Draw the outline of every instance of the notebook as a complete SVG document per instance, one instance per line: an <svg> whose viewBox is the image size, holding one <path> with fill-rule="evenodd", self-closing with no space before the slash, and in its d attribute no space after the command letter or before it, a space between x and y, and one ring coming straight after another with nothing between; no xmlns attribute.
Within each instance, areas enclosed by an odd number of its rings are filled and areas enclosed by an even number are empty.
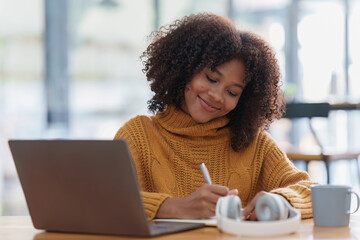
<svg viewBox="0 0 360 240"><path fill-rule="evenodd" d="M205 225L201 223L171 222L162 223L148 222L143 205L136 173L128 147L125 140L9 140L9 144L33 224L35 228L49 231L96 234L121 235L147 237L199 228Z"/></svg>

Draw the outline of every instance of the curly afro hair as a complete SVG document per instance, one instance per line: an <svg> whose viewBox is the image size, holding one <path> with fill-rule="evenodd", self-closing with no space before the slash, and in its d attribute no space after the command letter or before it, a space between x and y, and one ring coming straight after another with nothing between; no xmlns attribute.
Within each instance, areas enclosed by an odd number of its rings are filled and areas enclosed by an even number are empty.
<svg viewBox="0 0 360 240"><path fill-rule="evenodd" d="M189 82L194 74L198 73L206 67L213 69L217 66L234 59L238 55L241 44L240 37L231 21L223 17L211 14L202 14L190 15L176 21L172 24L163 27L158 31L153 32L150 36L153 40L141 57L144 66L143 70L150 84L151 89L154 93L152 99L148 101L148 107L151 112L162 111L167 105L174 105L180 108L184 100L185 85Z"/></svg>
<svg viewBox="0 0 360 240"><path fill-rule="evenodd" d="M276 57L271 47L265 41L255 34L240 30L239 35L242 41L242 46L239 58L244 61L245 67L245 81L247 85L244 90L235 109L227 115L230 120L228 127L230 126L232 135L231 140L232 148L236 151L248 145L254 138L260 129L268 129L273 120L281 118L285 111L285 102L280 87L280 72Z"/></svg>
<svg viewBox="0 0 360 240"><path fill-rule="evenodd" d="M176 21L172 24L162 27L150 35L152 42L141 56L144 65L143 69L154 95L148 102L148 109L153 112L162 111L169 105L174 105L180 109L184 99L185 87L192 77L207 67L213 70L218 66L234 59L239 59L245 62L245 80L247 84L235 109L226 115L230 120L227 126L231 129L231 145L234 151L238 151L246 146L253 140L260 128L267 128L274 118L280 118L284 111L279 88L280 73L274 53L264 40L253 34L246 32L238 32L230 20L213 14L201 13L203 14L190 15Z"/></svg>

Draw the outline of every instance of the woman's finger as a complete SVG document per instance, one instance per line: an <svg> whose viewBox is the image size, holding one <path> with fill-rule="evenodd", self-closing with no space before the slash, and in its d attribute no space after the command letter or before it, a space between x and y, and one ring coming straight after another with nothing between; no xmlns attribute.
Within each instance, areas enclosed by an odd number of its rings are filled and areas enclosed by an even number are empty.
<svg viewBox="0 0 360 240"><path fill-rule="evenodd" d="M238 189L233 189L229 191L228 191L227 195L238 195Z"/></svg>

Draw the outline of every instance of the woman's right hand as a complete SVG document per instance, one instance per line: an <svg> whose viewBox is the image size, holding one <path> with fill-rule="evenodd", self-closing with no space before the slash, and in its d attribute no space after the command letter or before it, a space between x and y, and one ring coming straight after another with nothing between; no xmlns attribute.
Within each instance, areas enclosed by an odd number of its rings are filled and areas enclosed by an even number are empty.
<svg viewBox="0 0 360 240"><path fill-rule="evenodd" d="M230 191L227 187L219 185L208 184L204 184L194 192L187 197L179 198L168 198L163 202L158 211L155 218L169 218L192 219L204 219L209 218L215 216L215 211L217 200L221 197L225 196L229 194L238 194L236 189Z"/></svg>

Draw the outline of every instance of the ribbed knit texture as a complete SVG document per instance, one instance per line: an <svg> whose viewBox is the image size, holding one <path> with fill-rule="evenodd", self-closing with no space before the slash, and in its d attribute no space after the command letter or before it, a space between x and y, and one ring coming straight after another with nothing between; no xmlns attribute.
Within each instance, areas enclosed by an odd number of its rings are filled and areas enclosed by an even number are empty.
<svg viewBox="0 0 360 240"><path fill-rule="evenodd" d="M236 152L231 149L229 128L221 128L229 122L226 117L216 119L204 124L197 123L187 114L173 106L169 106L164 112L160 112L155 116L138 116L128 121L117 133L115 138L125 138L129 145L136 168L146 211L150 220L154 218L162 202L169 197L184 197L192 193L205 182L199 167L200 163L204 162L208 168L213 184L225 185L231 189L238 189L243 206L247 205L257 192L262 190L280 194L286 198L292 205L301 211L303 219L312 217L310 188L313 183L307 173L298 170L286 157L266 131L260 131L253 142L246 149Z"/></svg>

